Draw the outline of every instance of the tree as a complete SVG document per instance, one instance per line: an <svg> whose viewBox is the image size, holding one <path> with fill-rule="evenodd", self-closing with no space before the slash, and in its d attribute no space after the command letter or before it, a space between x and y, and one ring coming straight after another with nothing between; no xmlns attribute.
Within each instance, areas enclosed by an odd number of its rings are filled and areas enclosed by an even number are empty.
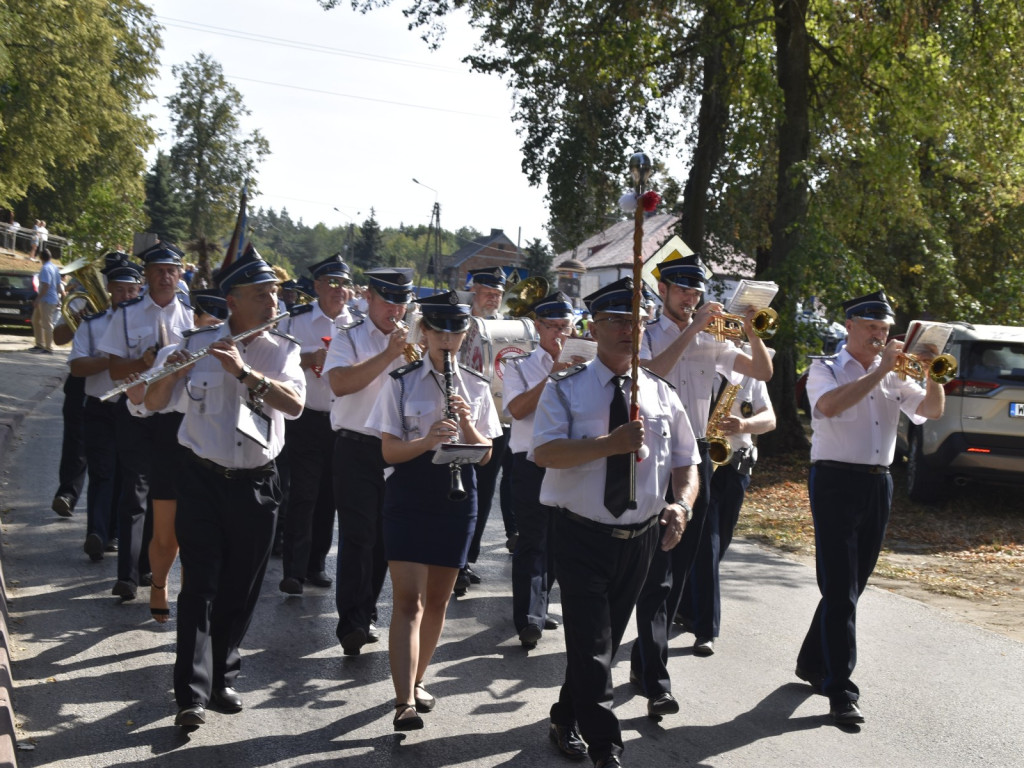
<svg viewBox="0 0 1024 768"><path fill-rule="evenodd" d="M353 250L353 264L364 270L374 268L382 265L382 239L380 227L375 218L375 210L371 207L369 216L360 227L360 233Z"/></svg>
<svg viewBox="0 0 1024 768"><path fill-rule="evenodd" d="M553 291L557 284L552 268L554 252L537 237L526 245L523 265L528 271L530 276L537 276L545 279Z"/></svg>
<svg viewBox="0 0 1024 768"><path fill-rule="evenodd" d="M167 100L172 117L175 142L169 153L175 188L184 200L189 234L199 255L199 274L206 278L209 272L208 252L214 238L229 231L236 215L239 190L248 183L250 197L256 193L255 177L258 164L270 151L268 144L257 129L248 135L241 135L240 118L251 113L244 105L241 94L224 78L222 67L207 54L200 53L189 64L172 66L172 73L178 80L178 91Z"/></svg>
<svg viewBox="0 0 1024 768"><path fill-rule="evenodd" d="M183 242L188 224L182 213L183 205L173 186L173 173L168 155L162 151L158 151L152 167L145 180L146 198L146 212L149 219L149 231L156 233L161 238L176 243Z"/></svg>

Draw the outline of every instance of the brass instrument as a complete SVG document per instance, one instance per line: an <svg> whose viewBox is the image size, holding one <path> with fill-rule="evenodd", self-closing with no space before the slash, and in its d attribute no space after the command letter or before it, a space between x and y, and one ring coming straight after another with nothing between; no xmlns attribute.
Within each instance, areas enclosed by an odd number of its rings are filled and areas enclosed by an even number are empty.
<svg viewBox="0 0 1024 768"><path fill-rule="evenodd" d="M65 296L61 303L60 311L68 327L74 331L78 329L80 315L72 309L72 303L78 301L85 301L83 312L96 313L109 309L111 305L104 279L96 262L83 257L60 269L62 275L72 275L83 286L84 290L70 293Z"/></svg>
<svg viewBox="0 0 1024 768"><path fill-rule="evenodd" d="M419 345L417 340L411 339L412 333L408 324L396 318L391 318L396 330L404 331L408 334L406 338L407 340L403 352L404 359L409 363L422 359L422 350Z"/></svg>
<svg viewBox="0 0 1024 768"><path fill-rule="evenodd" d="M923 384L926 376L939 384L945 384L957 377L958 369L958 364L955 358L949 354L940 354L927 364L916 355L907 353L899 353L894 370L902 381L909 377Z"/></svg>
<svg viewBox="0 0 1024 768"><path fill-rule="evenodd" d="M452 399L455 394L454 377L452 354L450 350L444 350L443 374L445 383L445 418L458 422L458 418L454 411ZM448 496L450 501L463 501L467 495L463 485L462 479L461 464L452 461L449 465L451 476L451 485ZM452 443L458 443L458 435L453 435L450 441Z"/></svg>
<svg viewBox="0 0 1024 768"><path fill-rule="evenodd" d="M729 339L741 340L744 336L743 326L744 316L726 313L714 317L711 322L704 330L720 342ZM764 340L772 338L778 330L778 314L771 306L758 311L752 319L752 325L755 335Z"/></svg>
<svg viewBox="0 0 1024 768"><path fill-rule="evenodd" d="M499 316L506 316L514 318L524 317L530 314L530 307L539 300L548 295L549 291L548 281L544 278L539 276L532 276L509 285L504 294L498 312Z"/></svg>
<svg viewBox="0 0 1024 768"><path fill-rule="evenodd" d="M728 464L731 459L733 451L728 439L722 432L720 426L721 422L729 416L736 396L740 389L740 385L729 384L723 391L709 419L706 431L706 436L709 443L709 459L717 466Z"/></svg>
<svg viewBox="0 0 1024 768"><path fill-rule="evenodd" d="M112 389L102 395L99 399L104 402L126 391L139 384L147 385L171 375L193 364L210 353L211 346L209 345L192 354L185 360L173 364L165 365L158 369L145 372L136 379L123 381ZM291 315L286 311L256 327L231 336L228 341L235 343L270 328Z"/></svg>

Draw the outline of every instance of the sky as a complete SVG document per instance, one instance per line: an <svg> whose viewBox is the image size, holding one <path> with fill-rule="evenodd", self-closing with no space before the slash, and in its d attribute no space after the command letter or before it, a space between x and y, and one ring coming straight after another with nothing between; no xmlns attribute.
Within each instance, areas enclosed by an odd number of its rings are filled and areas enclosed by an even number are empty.
<svg viewBox="0 0 1024 768"><path fill-rule="evenodd" d="M468 225L485 234L496 228L524 246L535 237L547 241L544 226L548 218L543 189L530 187L521 169L521 143L512 120L513 93L498 76L473 73L459 60L472 51L478 36L461 15L451 16L442 49L432 52L400 13L406 0L393 0L392 6L363 15L353 11L347 1L327 12L314 0L148 0L162 29L159 78L152 88L157 98L147 106L161 135L156 148L168 149L173 143L167 100L178 88L170 69L204 52L220 63L226 78L238 90L251 114L241 122L245 134L258 128L272 149L258 170L259 195L249 206L287 210L293 220L338 227L363 223L373 208L381 227L429 224L434 203L439 203L441 227L451 230Z"/></svg>

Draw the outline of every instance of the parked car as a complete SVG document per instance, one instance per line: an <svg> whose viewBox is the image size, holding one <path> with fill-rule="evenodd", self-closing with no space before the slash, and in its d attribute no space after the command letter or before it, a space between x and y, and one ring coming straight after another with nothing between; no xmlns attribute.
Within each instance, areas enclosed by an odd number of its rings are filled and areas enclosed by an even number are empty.
<svg viewBox="0 0 1024 768"><path fill-rule="evenodd" d="M1024 483L1024 327L979 325L957 322L946 349L958 360L958 376L945 385L946 403L943 417L914 427L904 415L900 419L897 436L897 452L907 457L907 494L916 501L937 501L949 493L951 484L963 485L970 481L1006 483Z"/></svg>
<svg viewBox="0 0 1024 768"><path fill-rule="evenodd" d="M37 295L36 273L30 271L10 270L2 270L0 274L0 325L31 326L33 303Z"/></svg>

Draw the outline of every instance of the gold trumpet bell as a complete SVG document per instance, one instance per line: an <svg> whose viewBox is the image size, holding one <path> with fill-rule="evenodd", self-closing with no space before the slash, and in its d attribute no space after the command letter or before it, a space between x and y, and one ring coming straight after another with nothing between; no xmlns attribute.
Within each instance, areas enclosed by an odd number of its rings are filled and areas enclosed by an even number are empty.
<svg viewBox="0 0 1024 768"><path fill-rule="evenodd" d="M714 318L705 330L718 341L729 339L743 340L744 336L743 326L744 316L735 314L722 314ZM779 316L774 309L768 307L758 311L752 319L752 325L755 335L764 340L772 338L777 333Z"/></svg>
<svg viewBox="0 0 1024 768"><path fill-rule="evenodd" d="M937 356L927 365L918 357L912 354L900 354L897 358L896 365L894 369L901 380L912 379L923 384L926 376L942 386L957 377L958 371L958 364L955 358L949 354L941 354Z"/></svg>

